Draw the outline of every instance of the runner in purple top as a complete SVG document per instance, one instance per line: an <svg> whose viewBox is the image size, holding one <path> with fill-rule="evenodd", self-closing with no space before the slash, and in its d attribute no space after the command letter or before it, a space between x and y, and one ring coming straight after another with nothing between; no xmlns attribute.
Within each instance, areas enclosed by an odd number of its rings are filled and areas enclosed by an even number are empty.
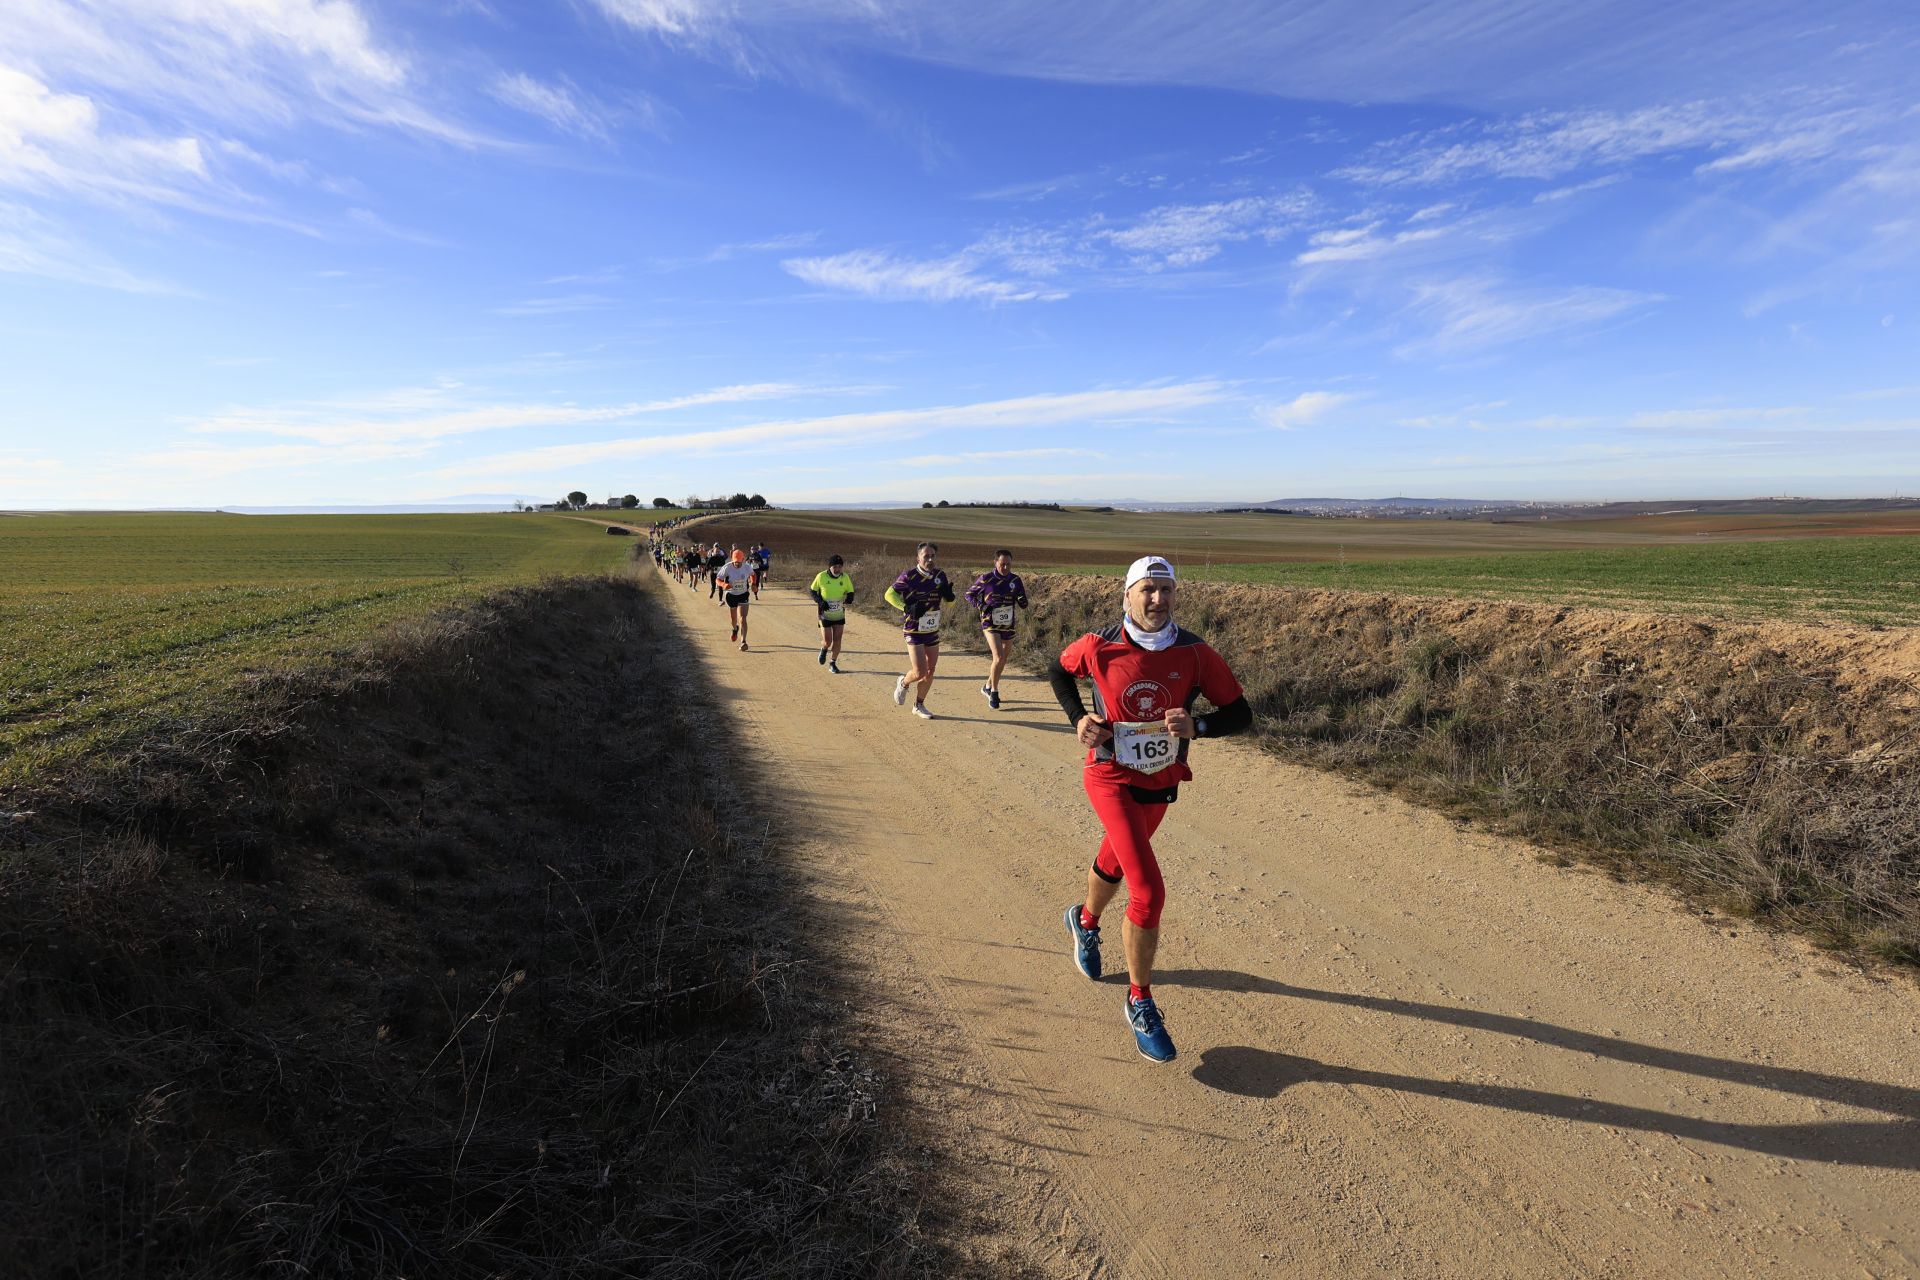
<svg viewBox="0 0 1920 1280"><path fill-rule="evenodd" d="M990 670L987 681L980 689L993 709L1000 709L999 681L1010 655L1016 629L1014 609L1028 609L1029 602L1022 578L1012 571L1011 552L1003 549L996 552L993 569L979 576L965 594L965 599L980 613L980 623L991 653Z"/></svg>
<svg viewBox="0 0 1920 1280"><path fill-rule="evenodd" d="M901 574L885 594L886 603L903 612L910 669L897 680L894 698L896 705L904 704L909 685L917 685L913 714L926 720L933 717L924 702L931 687L938 655L941 602L952 602L957 598L947 575L936 567L938 548L934 542L921 542L918 546L918 563Z"/></svg>

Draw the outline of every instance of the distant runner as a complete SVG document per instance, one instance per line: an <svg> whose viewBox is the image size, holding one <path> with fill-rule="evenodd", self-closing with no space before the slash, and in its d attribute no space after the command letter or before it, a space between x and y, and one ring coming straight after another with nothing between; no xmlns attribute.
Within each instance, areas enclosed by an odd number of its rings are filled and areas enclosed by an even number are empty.
<svg viewBox="0 0 1920 1280"><path fill-rule="evenodd" d="M1101 977L1099 918L1124 878L1129 888L1122 938L1130 984L1124 1011L1142 1056L1156 1062L1173 1061L1177 1052L1151 994L1150 983L1166 889L1150 842L1180 784L1193 776L1186 762L1191 738L1232 736L1249 728L1253 716L1240 685L1224 660L1202 640L1174 623L1175 572L1167 560L1149 555L1133 562L1126 575L1122 621L1071 643L1048 670L1054 693L1088 752L1082 784L1106 833L1089 872L1084 903L1066 909L1064 922L1072 937L1075 967L1092 980ZM1092 681L1095 709L1089 715L1076 681ZM1202 694L1217 709L1197 718L1189 710Z"/></svg>
<svg viewBox="0 0 1920 1280"><path fill-rule="evenodd" d="M681 560L684 577L689 589L697 591L699 580L704 564L700 551L689 546L682 554Z"/></svg>
<svg viewBox="0 0 1920 1280"><path fill-rule="evenodd" d="M992 709L1000 709L999 681L1011 653L1016 630L1015 609L1028 609L1029 602L1022 578L1012 572L1011 552L1003 549L996 552L993 569L980 575L965 593L966 600L979 612L981 628L989 647L991 658L987 682L980 688Z"/></svg>
<svg viewBox="0 0 1920 1280"><path fill-rule="evenodd" d="M754 571L747 563L744 552L736 548L731 553L731 560L716 572L715 581L722 591L722 597L728 609L731 628L730 639L738 639L741 651L749 650L747 635L751 582Z"/></svg>
<svg viewBox="0 0 1920 1280"><path fill-rule="evenodd" d="M898 678L894 695L896 705L904 704L909 685L917 685L913 713L922 719L934 718L924 703L930 691L939 653L941 613L939 604L956 600L955 594L947 575L935 566L939 546L932 542L920 542L917 563L902 573L884 595L888 604L904 613L904 632L910 664L909 671Z"/></svg>
<svg viewBox="0 0 1920 1280"><path fill-rule="evenodd" d="M828 560L827 567L812 580L808 591L817 607L822 640L818 661L826 665L833 674L841 674L836 662L840 655L847 608L853 603L855 589L851 576L843 571L844 559L835 553Z"/></svg>
<svg viewBox="0 0 1920 1280"><path fill-rule="evenodd" d="M726 552L722 551L719 544L715 542L710 546L705 562L709 585L709 599L718 598L719 586L718 571L727 564L730 558Z"/></svg>

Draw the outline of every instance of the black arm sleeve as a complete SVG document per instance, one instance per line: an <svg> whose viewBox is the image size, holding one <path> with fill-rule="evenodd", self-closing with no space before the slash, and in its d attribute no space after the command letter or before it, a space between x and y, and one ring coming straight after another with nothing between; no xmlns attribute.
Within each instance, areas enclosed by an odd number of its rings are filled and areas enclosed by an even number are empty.
<svg viewBox="0 0 1920 1280"><path fill-rule="evenodd" d="M848 605L852 605L855 599L856 591L850 590L844 597L844 602Z"/></svg>
<svg viewBox="0 0 1920 1280"><path fill-rule="evenodd" d="M941 597L947 602L954 602L956 598L954 590L950 581L948 581L942 584Z"/></svg>
<svg viewBox="0 0 1920 1280"><path fill-rule="evenodd" d="M810 588L809 593L819 609L824 610L829 607L827 602L819 592Z"/></svg>
<svg viewBox="0 0 1920 1280"><path fill-rule="evenodd" d="M1251 727L1253 717L1250 705L1244 695L1231 703L1205 716L1206 730L1204 737L1215 738L1239 734Z"/></svg>
<svg viewBox="0 0 1920 1280"><path fill-rule="evenodd" d="M1056 658L1048 668L1048 678L1053 692L1062 709L1066 713L1069 723L1077 726L1080 720L1088 713L1076 680Z"/></svg>

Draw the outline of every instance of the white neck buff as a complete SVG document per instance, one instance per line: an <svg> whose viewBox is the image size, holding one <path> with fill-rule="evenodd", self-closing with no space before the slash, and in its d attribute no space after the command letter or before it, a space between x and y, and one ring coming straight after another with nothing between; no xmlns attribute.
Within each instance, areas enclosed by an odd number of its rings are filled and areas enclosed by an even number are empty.
<svg viewBox="0 0 1920 1280"><path fill-rule="evenodd" d="M1178 627L1170 617L1165 627L1157 631L1148 631L1137 625L1130 615L1123 614L1123 625L1126 635L1141 647L1150 651L1160 651L1172 647L1178 633Z"/></svg>

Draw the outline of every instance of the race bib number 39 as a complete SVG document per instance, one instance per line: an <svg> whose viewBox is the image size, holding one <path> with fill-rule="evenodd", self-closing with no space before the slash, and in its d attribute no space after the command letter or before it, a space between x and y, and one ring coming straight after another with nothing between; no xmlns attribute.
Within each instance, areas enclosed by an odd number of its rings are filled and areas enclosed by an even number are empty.
<svg viewBox="0 0 1920 1280"><path fill-rule="evenodd" d="M1007 628L1014 626L1015 606L1011 605L996 606L991 610L990 619L992 627Z"/></svg>
<svg viewBox="0 0 1920 1280"><path fill-rule="evenodd" d="M933 633L939 630L941 619L940 610L934 609L922 615L916 622L917 631L923 634Z"/></svg>
<svg viewBox="0 0 1920 1280"><path fill-rule="evenodd" d="M1113 747L1116 760L1119 764L1145 774L1157 773L1175 762L1177 755L1175 737L1167 729L1163 721L1147 722L1115 722L1112 727L1114 732Z"/></svg>

